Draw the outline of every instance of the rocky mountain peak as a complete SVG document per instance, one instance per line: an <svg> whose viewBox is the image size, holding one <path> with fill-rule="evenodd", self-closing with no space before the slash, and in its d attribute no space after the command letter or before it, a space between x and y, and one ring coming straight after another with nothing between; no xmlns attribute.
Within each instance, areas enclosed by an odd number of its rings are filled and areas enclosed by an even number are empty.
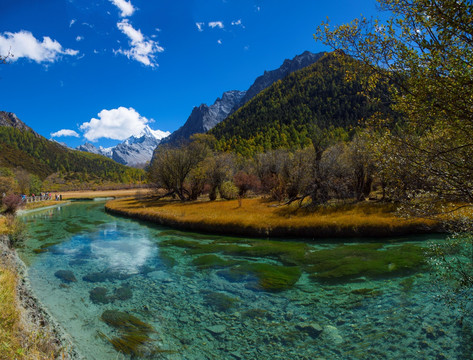
<svg viewBox="0 0 473 360"><path fill-rule="evenodd" d="M186 140L192 135L196 133L202 133L206 132L225 119L233 108L241 99L245 95L245 91L232 90L223 93L221 97L217 98L213 104L209 106L205 104L193 108L193 109L185 124L173 133L167 138L162 141L163 144L168 143L174 145Z"/></svg>
<svg viewBox="0 0 473 360"><path fill-rule="evenodd" d="M21 130L26 131L30 131L39 136L36 132L35 132L18 118L15 114L10 112L0 111L0 126L6 126L15 128Z"/></svg>

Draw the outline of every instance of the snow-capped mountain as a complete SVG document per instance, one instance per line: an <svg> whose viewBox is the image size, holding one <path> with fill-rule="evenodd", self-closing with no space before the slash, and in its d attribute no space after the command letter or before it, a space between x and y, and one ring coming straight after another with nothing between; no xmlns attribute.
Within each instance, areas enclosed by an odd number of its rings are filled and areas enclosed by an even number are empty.
<svg viewBox="0 0 473 360"><path fill-rule="evenodd" d="M99 147L99 148L88 142L76 148L79 150L106 156L122 164L137 167L141 167L150 162L154 150L161 140L170 135L170 132L166 132L159 130L152 130L147 124L142 132L137 136L131 136L123 142L113 147L107 148Z"/></svg>

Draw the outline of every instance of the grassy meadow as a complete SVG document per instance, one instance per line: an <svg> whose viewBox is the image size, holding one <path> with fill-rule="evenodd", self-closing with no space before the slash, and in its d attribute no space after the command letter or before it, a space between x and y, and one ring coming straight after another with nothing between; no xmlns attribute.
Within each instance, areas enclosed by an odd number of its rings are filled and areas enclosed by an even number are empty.
<svg viewBox="0 0 473 360"><path fill-rule="evenodd" d="M260 198L243 199L240 207L238 200L208 202L207 201L183 202L168 200L157 200L150 198L127 198L109 201L106 205L106 209L113 213L133 217L183 229L224 234L254 236L323 238L328 237L367 237L392 236L425 233L435 231L437 222L427 219L404 219L396 216L394 205L370 202L320 207L311 210L294 205L286 206Z"/></svg>

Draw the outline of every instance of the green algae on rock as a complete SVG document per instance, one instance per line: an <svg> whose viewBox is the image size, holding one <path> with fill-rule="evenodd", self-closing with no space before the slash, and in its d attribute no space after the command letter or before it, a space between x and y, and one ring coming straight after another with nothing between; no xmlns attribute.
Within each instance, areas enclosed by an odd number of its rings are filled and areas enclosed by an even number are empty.
<svg viewBox="0 0 473 360"><path fill-rule="evenodd" d="M152 344L156 341L148 335L156 332L152 326L142 321L133 315L115 310L107 310L101 315L101 320L118 331L120 335L119 337L110 338L99 331L100 336L110 342L116 350L131 357L154 358L157 353L172 353L175 351L163 350Z"/></svg>
<svg viewBox="0 0 473 360"><path fill-rule="evenodd" d="M297 267L282 266L263 263L242 263L229 269L221 270L218 274L230 281L234 282L247 280L248 282L247 287L253 290L259 290L273 292L277 292L286 290L292 287L299 279L301 275L301 270Z"/></svg>
<svg viewBox="0 0 473 360"><path fill-rule="evenodd" d="M115 310L106 310L101 316L101 320L103 321L108 325L122 331L137 331L142 332L147 334L155 331L152 326L142 321L133 315Z"/></svg>
<svg viewBox="0 0 473 360"><path fill-rule="evenodd" d="M239 300L239 299L231 297L223 293L217 292L205 292L204 290L205 296L204 294L205 304L210 307L217 311L224 312L229 311Z"/></svg>
<svg viewBox="0 0 473 360"><path fill-rule="evenodd" d="M402 275L414 272L420 269L425 263L425 259L424 250L420 247L415 245L409 244L384 248L382 244L363 244L361 245L343 245L327 250L323 250L317 251L311 254L311 265L306 267L307 271L312 272L311 278L320 281L337 281L354 279L364 276L373 278Z"/></svg>
<svg viewBox="0 0 473 360"><path fill-rule="evenodd" d="M216 255L212 254L207 254L209 255L204 255L199 257L192 260L192 264L200 270L211 269L216 269L228 267L237 264L238 262L234 260L230 260L224 259Z"/></svg>

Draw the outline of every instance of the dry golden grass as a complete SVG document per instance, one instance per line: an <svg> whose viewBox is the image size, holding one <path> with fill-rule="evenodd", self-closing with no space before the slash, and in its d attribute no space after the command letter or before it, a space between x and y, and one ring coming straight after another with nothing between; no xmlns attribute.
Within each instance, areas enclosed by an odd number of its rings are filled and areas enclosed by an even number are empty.
<svg viewBox="0 0 473 360"><path fill-rule="evenodd" d="M56 194L61 194L63 200L78 199L87 199L112 197L116 198L134 196L138 194L141 196L143 195L147 195L151 190L143 188L144 189L133 189L111 190L99 190L95 191L91 190L79 191L59 192ZM52 197L55 197L56 193L52 193Z"/></svg>
<svg viewBox="0 0 473 360"><path fill-rule="evenodd" d="M0 263L0 359L23 359L32 360L55 359L54 350L49 339L44 334L29 330L20 320L20 311L18 306L16 290L17 286L17 280L16 273L4 265Z"/></svg>
<svg viewBox="0 0 473 360"><path fill-rule="evenodd" d="M114 213L134 217L184 229L236 235L315 238L330 237L383 236L406 235L416 233L432 232L436 224L434 220L420 219L405 220L396 216L391 205L376 203L363 203L339 206L321 207L313 211L295 206L280 206L276 203L266 201L260 198L250 199L243 199L241 208L237 200L210 202L206 201L183 203L177 201L129 198L110 201L106 205L107 210Z"/></svg>
<svg viewBox="0 0 473 360"><path fill-rule="evenodd" d="M1 216L0 219L0 235L3 235L8 233L7 220L4 216Z"/></svg>

